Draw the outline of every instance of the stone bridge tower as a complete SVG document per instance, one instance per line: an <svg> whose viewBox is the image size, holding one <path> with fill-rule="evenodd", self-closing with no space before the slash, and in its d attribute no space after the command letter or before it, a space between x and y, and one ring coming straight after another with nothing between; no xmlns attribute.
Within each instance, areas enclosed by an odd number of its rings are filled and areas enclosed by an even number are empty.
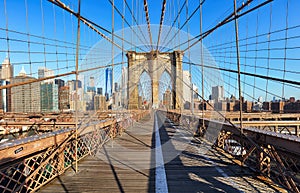
<svg viewBox="0 0 300 193"><path fill-rule="evenodd" d="M154 51L146 53L144 52L140 53L133 51L127 51L128 65L128 83L127 87L128 105L128 109L138 109L138 86L140 79L141 75L144 71L148 73L151 79L152 93L152 106L156 108L159 106L159 82L160 78L165 70L170 75L172 87L172 104L175 109L180 109L183 103L182 98L183 85L182 78L183 78L182 71L182 63L183 53L182 51L166 52L159 53L161 52Z"/></svg>

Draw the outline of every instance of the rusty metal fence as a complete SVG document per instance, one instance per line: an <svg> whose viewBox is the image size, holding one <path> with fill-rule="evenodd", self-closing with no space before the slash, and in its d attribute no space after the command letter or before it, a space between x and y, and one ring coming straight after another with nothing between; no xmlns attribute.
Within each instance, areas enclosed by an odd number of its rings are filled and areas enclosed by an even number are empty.
<svg viewBox="0 0 300 193"><path fill-rule="evenodd" d="M1 164L0 173L1 177L0 182L0 192L33 192L39 189L50 181L63 173L70 168L74 169L76 160L78 162L89 155L94 155L97 151L100 148L108 141L116 137L125 129L131 126L134 122L139 120L148 113L146 112L139 113L137 112L131 112L131 114L122 119L117 120L115 119L108 119L104 121L101 121L96 124L90 124L78 130L79 134L76 141L75 129L70 130L67 136L60 142L41 151L37 151L27 156L14 159L8 157L1 160Z"/></svg>
<svg viewBox="0 0 300 193"><path fill-rule="evenodd" d="M211 127L212 128L217 128L222 127L215 143L210 145L214 146L218 150L233 159L242 166L245 166L257 172L261 175L275 182L280 184L284 187L293 192L299 192L300 186L299 173L300 175L300 152L299 148L300 142L300 138L296 136L286 135L274 132L262 130L254 128L244 128L244 133L241 135L239 127L229 122L222 122L214 120L205 119L205 128ZM196 116L184 115L177 112L170 112L164 112L168 118L182 127L189 128L191 124L197 124L200 130L202 119ZM228 140L232 140L241 146L240 151L245 151L238 154L232 154L226 150L225 145ZM197 136L203 142L206 129L200 131Z"/></svg>

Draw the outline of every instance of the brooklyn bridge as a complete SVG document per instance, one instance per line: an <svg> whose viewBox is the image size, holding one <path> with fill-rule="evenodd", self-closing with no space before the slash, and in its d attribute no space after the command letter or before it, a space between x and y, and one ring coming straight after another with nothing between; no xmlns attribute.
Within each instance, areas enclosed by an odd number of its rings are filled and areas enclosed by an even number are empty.
<svg viewBox="0 0 300 193"><path fill-rule="evenodd" d="M289 0L234 0L230 1L192 0L110 0L92 1L70 0L23 0L19 1L3 0L0 4L0 59L2 63L0 70L0 191L5 192L228 192L300 192L300 23L299 16L300 2Z"/></svg>

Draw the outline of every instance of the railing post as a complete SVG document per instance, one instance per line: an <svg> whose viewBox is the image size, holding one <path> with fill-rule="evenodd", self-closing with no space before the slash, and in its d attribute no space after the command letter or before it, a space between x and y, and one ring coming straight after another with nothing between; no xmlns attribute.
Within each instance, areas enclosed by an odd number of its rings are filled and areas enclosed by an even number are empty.
<svg viewBox="0 0 300 193"><path fill-rule="evenodd" d="M58 170L59 172L64 171L64 166L65 168L64 163L64 150L63 150L59 153L58 160Z"/></svg>
<svg viewBox="0 0 300 193"><path fill-rule="evenodd" d="M296 127L295 125L295 134L298 138L299 135L299 131L300 127L299 123ZM297 120L298 123L300 119L299 117L299 115L296 120Z"/></svg>
<svg viewBox="0 0 300 193"><path fill-rule="evenodd" d="M78 171L78 76L79 58L79 53L80 35L80 18L81 20L80 11L80 4L81 6L80 0L78 0L78 14L77 36L76 53L76 84L75 82L76 87L76 91L75 106L75 127L76 131L75 136L75 168L76 174Z"/></svg>
<svg viewBox="0 0 300 193"><path fill-rule="evenodd" d="M263 151L265 152L263 152L260 152L259 153L259 170L263 173L267 175L269 178L270 176L270 172L271 166L270 164L271 160L269 156L268 157L265 153L263 153L266 152L268 154L269 149L270 151L269 144L267 148L261 147Z"/></svg>

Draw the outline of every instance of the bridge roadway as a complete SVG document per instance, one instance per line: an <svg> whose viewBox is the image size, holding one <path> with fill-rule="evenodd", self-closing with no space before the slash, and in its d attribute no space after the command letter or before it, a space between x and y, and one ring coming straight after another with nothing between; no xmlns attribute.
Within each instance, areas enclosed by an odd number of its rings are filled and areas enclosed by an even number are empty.
<svg viewBox="0 0 300 193"><path fill-rule="evenodd" d="M286 192L277 186L271 184L256 177L253 172L246 168L242 168L234 163L231 159L218 152L209 145L198 141L192 138L191 133L173 124L162 115L158 113L155 115L148 116L127 130L118 138L108 143L95 154L87 157L83 160L79 162L79 171L77 174L71 169L42 188L39 192L132 192L282 192ZM160 162L166 163L161 165Z"/></svg>

